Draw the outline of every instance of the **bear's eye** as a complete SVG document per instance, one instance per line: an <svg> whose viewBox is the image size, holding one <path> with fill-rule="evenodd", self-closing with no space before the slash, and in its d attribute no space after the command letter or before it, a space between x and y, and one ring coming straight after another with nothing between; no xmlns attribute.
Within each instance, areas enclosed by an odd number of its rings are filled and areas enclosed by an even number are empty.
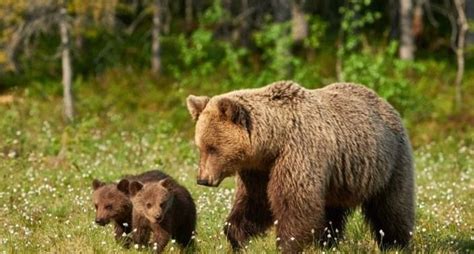
<svg viewBox="0 0 474 254"><path fill-rule="evenodd" d="M149 210L152 206L151 203L147 203L146 206Z"/></svg>
<svg viewBox="0 0 474 254"><path fill-rule="evenodd" d="M166 204L166 202L162 202L160 205L161 208L164 209Z"/></svg>
<svg viewBox="0 0 474 254"><path fill-rule="evenodd" d="M112 209L112 205L110 204L108 205L106 205L105 208L107 210L111 210Z"/></svg>
<svg viewBox="0 0 474 254"><path fill-rule="evenodd" d="M217 148L214 146L207 146L206 150L208 154L216 154L217 152Z"/></svg>
<svg viewBox="0 0 474 254"><path fill-rule="evenodd" d="M98 205L97 204L94 204L95 206L96 211L98 209Z"/></svg>

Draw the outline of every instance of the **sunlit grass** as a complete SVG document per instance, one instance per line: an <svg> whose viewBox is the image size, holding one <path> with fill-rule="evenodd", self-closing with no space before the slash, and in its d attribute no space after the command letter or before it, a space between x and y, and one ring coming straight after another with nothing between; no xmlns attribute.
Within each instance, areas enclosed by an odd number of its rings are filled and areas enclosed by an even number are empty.
<svg viewBox="0 0 474 254"><path fill-rule="evenodd" d="M100 227L94 224L94 210L91 201L91 180L97 178L108 181L118 180L121 175L138 173L155 168L159 168L170 174L190 190L197 206L198 219L195 250L200 253L221 253L231 250L221 229L231 208L234 191L234 179L228 179L218 188L206 188L195 184L197 157L188 129L176 129L169 118L151 110L140 114L140 110L122 113L114 108L82 116L75 124L66 127L60 119L60 107L57 99L45 99L21 94L13 104L0 105L0 225L4 228L0 232L0 251L11 253L36 253L40 252L69 253L139 253L134 245L127 251L115 243L112 226ZM417 217L412 250L418 252L469 252L474 250L474 143L474 129L464 136L451 137L419 147L415 150L417 189ZM378 250L360 213L356 211L349 221L346 234L334 249L309 248L306 252L373 252ZM246 248L249 253L276 253L275 236L272 228L266 237L253 239ZM92 94L90 99L83 99L80 106L83 113L85 108L95 108L90 103L99 103ZM179 253L179 247L171 242L166 249L172 253ZM176 105L178 114L184 114L184 105Z"/></svg>

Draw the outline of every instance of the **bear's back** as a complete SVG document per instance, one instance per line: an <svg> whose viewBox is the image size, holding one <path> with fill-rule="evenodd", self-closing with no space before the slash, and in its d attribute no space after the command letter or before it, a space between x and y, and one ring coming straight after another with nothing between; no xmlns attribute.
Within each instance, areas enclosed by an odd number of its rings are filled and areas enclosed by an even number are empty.
<svg viewBox="0 0 474 254"><path fill-rule="evenodd" d="M380 97L372 90L362 85L351 83L334 83L320 89L312 90L318 93L329 102L329 104L336 108L339 113L343 113L342 109L351 111L360 110L366 113L381 119L384 125L388 127L396 133L403 132L404 130L400 116L396 110L387 102Z"/></svg>
<svg viewBox="0 0 474 254"><path fill-rule="evenodd" d="M129 180L130 181L138 181L144 183L150 182L159 181L168 177L170 176L161 171L156 169L157 170L154 170L148 171L138 175L127 175L122 178Z"/></svg>

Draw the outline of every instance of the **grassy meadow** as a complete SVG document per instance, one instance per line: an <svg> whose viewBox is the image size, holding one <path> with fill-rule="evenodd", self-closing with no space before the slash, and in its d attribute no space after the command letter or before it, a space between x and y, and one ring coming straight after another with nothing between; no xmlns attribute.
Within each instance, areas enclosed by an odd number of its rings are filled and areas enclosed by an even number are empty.
<svg viewBox="0 0 474 254"><path fill-rule="evenodd" d="M91 183L94 178L113 182L125 174L133 174L156 168L160 168L174 177L190 190L198 208L198 218L195 251L199 253L225 253L231 250L222 231L226 216L231 208L234 192L234 179L228 179L218 188L207 188L195 184L198 155L192 141L193 125L185 108L185 97L191 93L219 93L228 88L218 88L216 84L186 87L174 82L149 79L145 76L116 72L108 75L116 79L105 77L76 84L78 118L73 124L65 125L61 115L62 110L60 85L45 85L40 82L24 88L13 89L3 94L0 106L0 181L0 253L136 253L143 253L138 245L126 250L114 242L112 225L101 227L94 224L95 211L91 199ZM445 123L407 121L415 146L417 195L416 228L411 251L427 253L450 252L472 253L474 248L474 126L467 119L452 127L454 120L447 119ZM312 247L305 252L379 252L377 247L360 213L356 212L350 219L345 237L336 248L324 250ZM265 237L253 239L246 248L248 253L277 253L273 228ZM171 253L179 253L178 247L171 242L166 249ZM126 82L119 80L129 74ZM472 91L472 83L465 91Z"/></svg>

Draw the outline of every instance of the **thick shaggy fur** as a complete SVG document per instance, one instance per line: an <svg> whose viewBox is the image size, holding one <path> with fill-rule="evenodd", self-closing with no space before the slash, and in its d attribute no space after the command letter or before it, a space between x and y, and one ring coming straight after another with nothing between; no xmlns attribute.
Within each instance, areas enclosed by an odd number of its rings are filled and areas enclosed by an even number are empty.
<svg viewBox="0 0 474 254"><path fill-rule="evenodd" d="M226 176L237 175L237 190L234 206L229 216L225 231L232 246L237 249L246 244L250 237L264 233L266 229L275 223L278 238L277 245L286 253L298 252L315 239L323 243L328 232L324 232L325 226L342 234L347 214L360 205L376 239L382 249L394 246L407 246L414 226L414 175L411 146L406 131L396 110L371 90L361 85L342 83L332 84L320 89L308 90L291 81L280 81L258 89L239 90L210 98L189 96L187 102L190 113L197 122L195 140L201 154L198 184L217 186Z"/></svg>
<svg viewBox="0 0 474 254"><path fill-rule="evenodd" d="M136 233L136 239L142 239L136 242L142 244L147 242L149 238L149 231L138 225L132 225L132 208L133 208L129 193L129 181L141 181L146 183L155 181L157 182L169 176L158 170L153 170L137 175L132 175L124 176L122 180L118 183L109 183L107 184L96 179L92 182L93 192L93 201L96 208L96 223L103 226L107 224L111 221L114 223L115 231L115 237L117 241L123 243L127 248L130 243L130 238L122 236L124 233L128 235L132 230L132 228L138 228Z"/></svg>
<svg viewBox="0 0 474 254"><path fill-rule="evenodd" d="M170 177L159 182L155 182L143 184L137 181L132 182L129 187L132 198L131 198L134 208L133 214L134 222L138 218L145 218L146 227L150 229L153 233L153 241L155 245L157 253L161 253L171 238L175 239L178 244L182 247L186 247L192 243L192 237L196 224L196 208L193 200L189 192Z"/></svg>

